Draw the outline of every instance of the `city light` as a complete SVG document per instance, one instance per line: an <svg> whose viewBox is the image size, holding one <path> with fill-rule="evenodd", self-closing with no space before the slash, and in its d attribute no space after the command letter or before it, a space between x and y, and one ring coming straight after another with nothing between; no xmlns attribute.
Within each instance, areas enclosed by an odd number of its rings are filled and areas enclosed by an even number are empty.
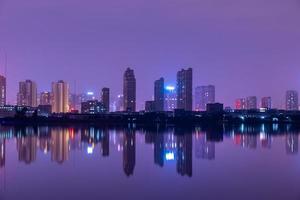
<svg viewBox="0 0 300 200"><path fill-rule="evenodd" d="M87 154L93 154L93 151L94 147L92 146L88 146L87 149Z"/></svg>
<svg viewBox="0 0 300 200"><path fill-rule="evenodd" d="M167 152L165 155L165 159L168 161L175 160L175 157L174 152Z"/></svg>
<svg viewBox="0 0 300 200"><path fill-rule="evenodd" d="M175 87L170 85L168 87L167 85L165 89L169 91L171 91L175 90Z"/></svg>

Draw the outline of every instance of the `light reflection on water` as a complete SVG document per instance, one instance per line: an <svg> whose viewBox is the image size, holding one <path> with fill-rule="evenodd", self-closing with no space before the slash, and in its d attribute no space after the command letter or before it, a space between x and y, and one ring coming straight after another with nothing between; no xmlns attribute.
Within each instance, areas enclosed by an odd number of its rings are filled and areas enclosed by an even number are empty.
<svg viewBox="0 0 300 200"><path fill-rule="evenodd" d="M189 129L179 128L157 129L118 129L95 127L0 127L0 199L81 199L85 198L96 199L100 198L111 199L123 198L128 199L161 199L165 198L180 199L214 199L218 198L227 199L298 199L300 193L296 189L300 182L300 173L298 151L299 130L290 126L268 125L227 127L222 125L215 127L198 127ZM278 182L287 184L280 190L276 191Z"/></svg>

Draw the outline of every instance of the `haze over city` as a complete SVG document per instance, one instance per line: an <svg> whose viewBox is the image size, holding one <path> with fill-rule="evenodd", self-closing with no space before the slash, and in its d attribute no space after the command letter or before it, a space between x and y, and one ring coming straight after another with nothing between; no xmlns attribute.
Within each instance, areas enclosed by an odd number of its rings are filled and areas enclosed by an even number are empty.
<svg viewBox="0 0 300 200"><path fill-rule="evenodd" d="M99 94L102 87L110 87L112 98L122 93L122 78L125 70L128 66L135 70L137 85L137 106L140 110L145 101L153 98L153 81L164 76L166 85L171 84L176 85L176 72L182 68L193 67L194 76L193 86L212 84L216 86L216 100L233 107L236 98L254 95L261 97L271 95L274 107L284 107L286 90L300 90L299 68L300 64L300 28L299 24L300 14L300 2L296 0L283 1L279 0L254 1L238 0L167 1L107 1L87 0L83 2L74 0L54 0L50 1L30 0L25 1L15 0L0 0L0 58L1 72L4 72L5 52L8 59L7 82L8 103L15 103L18 90L18 81L29 79L36 81L39 91L51 90L51 82L62 79L70 83L72 93L75 80L78 93L82 92L93 91Z"/></svg>

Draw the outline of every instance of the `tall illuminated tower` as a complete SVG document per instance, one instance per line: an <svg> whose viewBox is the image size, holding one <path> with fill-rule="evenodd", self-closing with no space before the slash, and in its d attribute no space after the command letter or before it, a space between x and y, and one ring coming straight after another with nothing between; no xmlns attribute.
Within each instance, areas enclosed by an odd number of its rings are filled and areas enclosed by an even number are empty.
<svg viewBox="0 0 300 200"><path fill-rule="evenodd" d="M177 108L179 109L183 109L187 111L192 111L192 105L193 105L192 101L193 75L192 68L189 68L186 70L183 69L177 73Z"/></svg>
<svg viewBox="0 0 300 200"><path fill-rule="evenodd" d="M124 110L127 111L135 112L136 110L136 79L134 74L134 70L127 68L124 74L123 81L123 90L124 106Z"/></svg>
<svg viewBox="0 0 300 200"><path fill-rule="evenodd" d="M177 100L176 87L171 85L167 85L169 86L166 86L165 91L165 100L164 105L165 103L164 107L165 105L165 111L172 111L177 108Z"/></svg>
<svg viewBox="0 0 300 200"><path fill-rule="evenodd" d="M17 95L17 104L20 106L24 106L37 107L37 87L36 83L30 80L26 80L26 81L19 82L19 91Z"/></svg>
<svg viewBox="0 0 300 200"><path fill-rule="evenodd" d="M0 76L0 106L2 106L6 104L6 77L5 77L1 75Z"/></svg>
<svg viewBox="0 0 300 200"><path fill-rule="evenodd" d="M52 112L57 113L65 113L69 111L69 84L61 80L60 81L52 83Z"/></svg>

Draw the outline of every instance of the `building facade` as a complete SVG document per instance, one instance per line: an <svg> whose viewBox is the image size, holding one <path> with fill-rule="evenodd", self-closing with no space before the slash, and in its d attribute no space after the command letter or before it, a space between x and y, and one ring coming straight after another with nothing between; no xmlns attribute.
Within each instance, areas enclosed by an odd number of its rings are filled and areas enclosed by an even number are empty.
<svg viewBox="0 0 300 200"><path fill-rule="evenodd" d="M17 105L22 106L37 107L37 87L36 83L30 80L26 80L26 81L19 82L19 91L17 95Z"/></svg>
<svg viewBox="0 0 300 200"><path fill-rule="evenodd" d="M286 92L286 110L290 110L290 111L294 110L298 110L299 109L298 106L299 106L298 99L298 92L293 90L290 90Z"/></svg>
<svg viewBox="0 0 300 200"><path fill-rule="evenodd" d="M6 77L5 77L1 75L0 76L0 106L2 106L6 105Z"/></svg>
<svg viewBox="0 0 300 200"><path fill-rule="evenodd" d="M202 86L196 87L195 92L195 107L196 111L205 111L206 109L206 105L211 103L215 103L215 86L211 85L207 85L209 86Z"/></svg>
<svg viewBox="0 0 300 200"><path fill-rule="evenodd" d="M246 107L248 110L257 109L257 97L255 96L250 96L246 98Z"/></svg>
<svg viewBox="0 0 300 200"><path fill-rule="evenodd" d="M69 112L69 84L61 80L60 81L52 83L52 112L57 113L65 113Z"/></svg>
<svg viewBox="0 0 300 200"><path fill-rule="evenodd" d="M123 102L124 107L124 111L135 112L136 110L136 79L134 74L134 70L127 68L124 74L123 81L123 96L124 104Z"/></svg>
<svg viewBox="0 0 300 200"><path fill-rule="evenodd" d="M39 105L51 105L51 98L52 100L51 92L50 92L44 91L46 92L41 92L40 97L40 101Z"/></svg>
<svg viewBox="0 0 300 200"><path fill-rule="evenodd" d="M164 104L165 108L165 111L172 111L177 108L177 98L176 87L174 86L168 85L170 86L166 86L165 91L165 100Z"/></svg>
<svg viewBox="0 0 300 200"><path fill-rule="evenodd" d="M183 69L177 73L177 109L183 109L187 111L192 111L193 101L192 101L193 79L193 75L192 68L186 69L188 70Z"/></svg>
<svg viewBox="0 0 300 200"><path fill-rule="evenodd" d="M154 97L155 107L155 111L164 111L164 90L165 92L164 84L164 80L165 79L161 78L160 79L155 81L154 86Z"/></svg>
<svg viewBox="0 0 300 200"><path fill-rule="evenodd" d="M106 109L103 103L98 101L99 100L89 100L91 101L82 102L81 105L81 113L84 114L98 114L105 113L106 111Z"/></svg>
<svg viewBox="0 0 300 200"><path fill-rule="evenodd" d="M263 97L261 100L261 108L267 109L271 109L272 107L272 101L271 97Z"/></svg>
<svg viewBox="0 0 300 200"><path fill-rule="evenodd" d="M109 112L110 110L110 89L108 88L103 88L101 94L101 100L106 110L106 112Z"/></svg>
<svg viewBox="0 0 300 200"><path fill-rule="evenodd" d="M235 109L239 110L243 110L247 109L246 106L246 99L244 98L238 98L240 99L236 99L235 104Z"/></svg>

